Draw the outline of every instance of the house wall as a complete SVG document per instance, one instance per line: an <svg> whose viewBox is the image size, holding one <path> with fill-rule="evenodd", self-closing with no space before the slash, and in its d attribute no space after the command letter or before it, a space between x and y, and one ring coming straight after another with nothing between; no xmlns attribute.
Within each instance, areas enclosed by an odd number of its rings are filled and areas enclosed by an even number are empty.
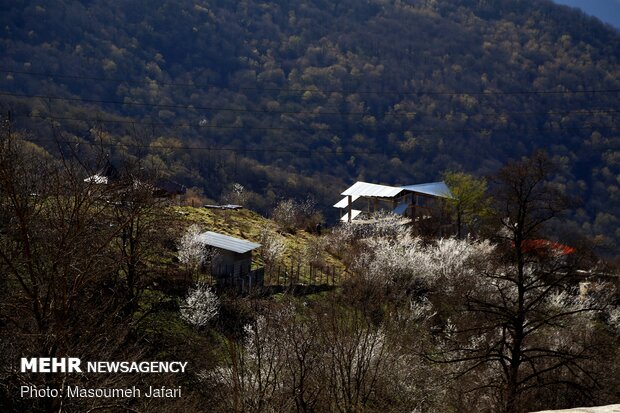
<svg viewBox="0 0 620 413"><path fill-rule="evenodd" d="M231 251L221 250L218 249L212 260L212 275L216 277L239 277L247 274L251 271L252 252L249 252L242 254L235 253Z"/></svg>

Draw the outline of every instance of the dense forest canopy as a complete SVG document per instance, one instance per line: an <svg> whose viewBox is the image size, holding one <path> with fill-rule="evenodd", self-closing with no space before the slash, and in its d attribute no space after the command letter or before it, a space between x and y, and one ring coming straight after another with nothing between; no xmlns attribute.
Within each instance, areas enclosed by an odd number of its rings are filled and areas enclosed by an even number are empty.
<svg viewBox="0 0 620 413"><path fill-rule="evenodd" d="M0 4L0 101L3 117L9 110L16 126L24 129L43 146L52 145L51 138L103 145L115 160L139 156L183 184L202 189L207 197L217 198L236 181L255 193L250 198L255 208L269 209L279 197L316 197L324 208L336 202L339 191L356 179L404 185L438 179L445 170L464 170L481 176L495 172L503 162L531 153L535 149L544 148L564 167L555 179L582 202L567 229L584 231L603 247L614 249L620 239L620 137L617 125L618 98L620 91L620 34L595 19L545 0L425 0L259 1L203 0L119 1L17 0Z"/></svg>

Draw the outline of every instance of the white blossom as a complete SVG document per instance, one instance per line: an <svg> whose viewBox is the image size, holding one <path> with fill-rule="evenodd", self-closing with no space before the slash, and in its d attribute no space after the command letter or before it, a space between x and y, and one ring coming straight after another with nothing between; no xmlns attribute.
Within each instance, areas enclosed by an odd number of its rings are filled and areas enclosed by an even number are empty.
<svg viewBox="0 0 620 413"><path fill-rule="evenodd" d="M615 329L617 333L620 333L620 306L613 306L608 312L610 325Z"/></svg>
<svg viewBox="0 0 620 413"><path fill-rule="evenodd" d="M217 296L209 286L202 284L198 284L196 287L190 290L181 309L181 317L187 322L197 327L202 327L206 325L218 314L219 306L219 299Z"/></svg>
<svg viewBox="0 0 620 413"><path fill-rule="evenodd" d="M260 234L261 255L266 265L270 267L280 260L284 253L286 249L285 243L282 238L265 229L263 229Z"/></svg>
<svg viewBox="0 0 620 413"><path fill-rule="evenodd" d="M372 237L365 240L368 249L361 253L355 264L355 269L368 280L386 284L397 282L408 284L422 282L430 286L438 283L442 283L448 279L452 281L471 275L489 262L490 257L495 247L487 241L460 240L455 238L443 239L431 243L425 244L420 238L411 236L408 232L396 237Z"/></svg>
<svg viewBox="0 0 620 413"><path fill-rule="evenodd" d="M194 269L198 268L206 262L208 258L208 252L204 244L199 238L200 232L200 228L197 224L192 224L178 242L178 257L180 262Z"/></svg>

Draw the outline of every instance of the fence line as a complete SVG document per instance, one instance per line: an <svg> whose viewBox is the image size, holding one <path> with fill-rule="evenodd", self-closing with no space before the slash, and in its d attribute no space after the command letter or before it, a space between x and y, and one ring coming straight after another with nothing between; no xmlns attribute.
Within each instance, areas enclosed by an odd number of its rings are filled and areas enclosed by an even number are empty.
<svg viewBox="0 0 620 413"><path fill-rule="evenodd" d="M340 282L342 277L334 265L329 266L321 265L321 266L306 264L297 261L287 265L278 265L266 271L265 276L265 285L292 285L296 284L313 285L335 285Z"/></svg>
<svg viewBox="0 0 620 413"><path fill-rule="evenodd" d="M232 266L220 265L210 270L203 268L199 274L187 272L175 273L186 282L194 283L198 281L213 286L221 286L227 288L233 288L243 292L262 287L271 287L318 286L337 286L342 280L341 270L332 265L313 265L299 261L294 261L289 264L276 265L269 268L257 268L248 272L240 271L238 267ZM221 275L213 275L216 273Z"/></svg>

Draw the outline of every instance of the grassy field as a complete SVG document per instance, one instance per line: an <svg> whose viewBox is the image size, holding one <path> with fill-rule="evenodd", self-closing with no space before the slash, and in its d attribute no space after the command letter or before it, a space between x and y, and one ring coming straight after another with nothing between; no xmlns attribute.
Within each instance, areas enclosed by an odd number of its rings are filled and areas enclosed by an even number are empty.
<svg viewBox="0 0 620 413"><path fill-rule="evenodd" d="M307 250L325 245L325 234L321 237L303 230L299 230L294 234L280 231L277 223L254 212L246 209L228 210L186 207L175 207L175 212L181 216L188 226L192 224L198 224L202 231L213 231L259 243L261 242L261 231L267 231L271 237L281 240L284 244L285 248L280 261L281 266L288 268L306 260ZM324 266L332 268L342 276L346 274L346 269L343 263L323 248L321 248L319 261L323 262ZM259 250L255 257L254 265L262 266L262 261Z"/></svg>

